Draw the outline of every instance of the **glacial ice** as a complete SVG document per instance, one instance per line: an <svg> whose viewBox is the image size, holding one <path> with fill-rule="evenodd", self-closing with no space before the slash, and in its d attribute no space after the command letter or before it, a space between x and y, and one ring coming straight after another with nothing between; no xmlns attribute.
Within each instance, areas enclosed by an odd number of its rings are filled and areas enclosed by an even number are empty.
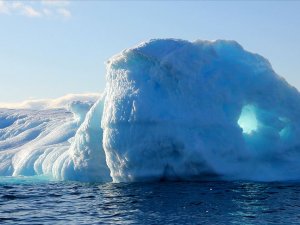
<svg viewBox="0 0 300 225"><path fill-rule="evenodd" d="M63 98L49 102L45 101L26 102L24 109L0 109L0 176L22 176L43 175L62 180L97 181L111 181L120 182L154 180L215 179L239 179L264 181L295 180L300 179L300 109L300 93L274 72L269 62L262 56L245 51L236 41L198 41L192 42L173 39L155 39L126 50L113 57L107 62L106 87L105 92L95 104L95 95L91 101L69 97L67 101Z"/></svg>

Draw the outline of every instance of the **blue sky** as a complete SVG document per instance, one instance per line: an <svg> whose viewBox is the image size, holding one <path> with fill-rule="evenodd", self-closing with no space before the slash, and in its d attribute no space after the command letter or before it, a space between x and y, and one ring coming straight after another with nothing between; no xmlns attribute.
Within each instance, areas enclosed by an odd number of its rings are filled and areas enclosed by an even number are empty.
<svg viewBox="0 0 300 225"><path fill-rule="evenodd" d="M0 102L13 102L33 98L49 98L61 96L68 93L101 92L105 85L105 62L108 58L126 48L152 38L180 38L189 40L204 39L212 40L219 39L232 39L237 41L250 51L258 53L269 59L277 73L287 79L289 83L300 89L300 2L294 1L154 1L54 1L20 1L0 0Z"/></svg>

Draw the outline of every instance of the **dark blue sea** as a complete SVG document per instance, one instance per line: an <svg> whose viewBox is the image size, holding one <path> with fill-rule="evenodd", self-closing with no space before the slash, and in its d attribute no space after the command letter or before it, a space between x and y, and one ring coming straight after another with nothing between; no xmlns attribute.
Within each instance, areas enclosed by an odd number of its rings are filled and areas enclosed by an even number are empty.
<svg viewBox="0 0 300 225"><path fill-rule="evenodd" d="M227 224L300 224L300 183L264 183L242 182L171 182L149 183L107 183L103 184L95 183L60 182L28 180L5 179L0 181L0 224L94 224Z"/></svg>

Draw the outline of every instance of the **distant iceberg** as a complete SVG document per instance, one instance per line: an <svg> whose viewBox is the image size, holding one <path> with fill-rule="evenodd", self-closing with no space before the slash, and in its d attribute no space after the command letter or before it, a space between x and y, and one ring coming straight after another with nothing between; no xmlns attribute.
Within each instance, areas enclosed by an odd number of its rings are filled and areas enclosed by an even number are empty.
<svg viewBox="0 0 300 225"><path fill-rule="evenodd" d="M61 180L98 181L109 181L122 182L155 180L236 179L267 181L290 180L300 180L300 93L274 72L269 62L261 56L245 51L236 41L199 41L191 42L173 39L155 39L126 50L108 60L106 77L107 81L105 92L96 103L82 100L69 102L67 109L48 108L40 110L28 109L0 110L0 176L19 176L44 175Z"/></svg>

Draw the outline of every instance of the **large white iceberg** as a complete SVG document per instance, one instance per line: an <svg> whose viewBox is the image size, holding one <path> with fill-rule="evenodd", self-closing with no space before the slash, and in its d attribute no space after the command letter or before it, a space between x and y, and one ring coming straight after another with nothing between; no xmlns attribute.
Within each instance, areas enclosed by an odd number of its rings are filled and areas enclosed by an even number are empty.
<svg viewBox="0 0 300 225"><path fill-rule="evenodd" d="M191 42L180 40L168 39L166 40L153 40L143 43L138 46L125 51L109 60L107 68L107 77L106 96L102 124L104 132L103 143L112 178L116 181L130 181L154 179L199 179L214 176L224 179L244 179L265 180L300 179L300 159L299 155L300 133L300 93L274 72L270 64L265 58L244 50L236 41L199 41Z"/></svg>
<svg viewBox="0 0 300 225"><path fill-rule="evenodd" d="M126 181L204 179L242 179L267 181L280 180L300 180L300 93L274 72L269 62L263 57L246 51L235 41L197 41L193 42L171 39L160 39L149 41L124 51L110 59L107 64L107 82L105 92L95 104L85 101L72 101L67 109L49 109L48 106L61 105L65 101L36 102L44 110L24 109L11 110L5 109L0 110L0 176L36 175L46 175L53 178L63 180L96 181Z"/></svg>

